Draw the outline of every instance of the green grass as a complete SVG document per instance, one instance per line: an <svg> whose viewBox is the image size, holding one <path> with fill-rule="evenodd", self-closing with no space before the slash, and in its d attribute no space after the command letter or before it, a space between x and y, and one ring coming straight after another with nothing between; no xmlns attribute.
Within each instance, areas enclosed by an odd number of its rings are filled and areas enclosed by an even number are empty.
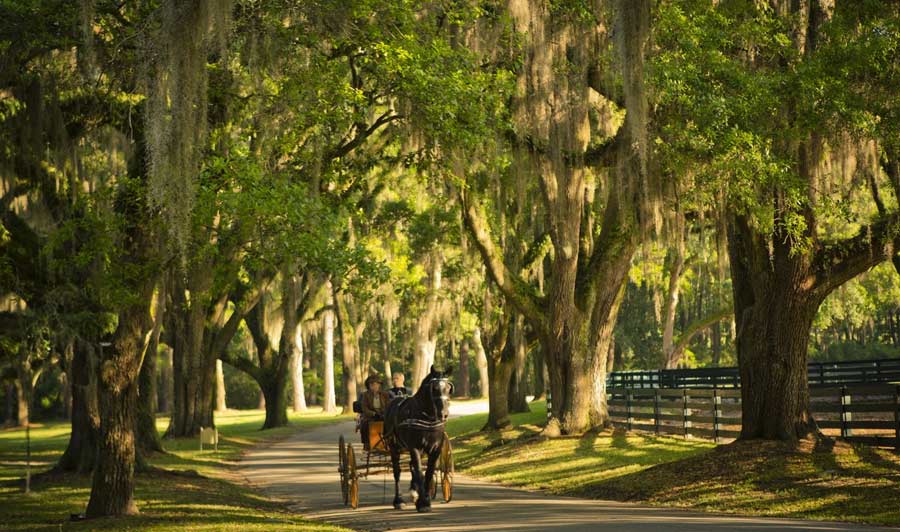
<svg viewBox="0 0 900 532"><path fill-rule="evenodd" d="M128 530L157 532L182 530L269 531L310 531L333 532L348 529L307 521L289 512L277 502L269 500L242 483L233 470L242 452L257 444L286 437L299 428L306 429L345 418L313 414L291 415L291 426L260 432L264 415L263 411L232 411L216 417L220 438L218 451L209 450L199 451L197 438L164 440L164 445L169 454L154 456L150 465L167 469L137 475L136 499L142 515L127 518L76 522L68 522L69 514L83 512L90 494L90 478L70 475L44 479L35 484L31 496L23 494L20 479L24 477L25 435L22 429L0 431L0 512L3 530ZM59 458L68 441L68 423L49 423L31 428L32 460L39 464L33 471L47 470ZM158 427L163 431L169 420L160 417Z"/></svg>
<svg viewBox="0 0 900 532"><path fill-rule="evenodd" d="M608 499L731 514L845 521L900 526L900 453L840 442L833 445L807 442L795 449L779 443L751 441L718 446L706 441L664 437L620 430L593 432L580 436L546 440L538 435L546 411L543 403L532 404L532 413L514 415L512 430L487 433L478 432L486 420L486 414L451 419L447 427L452 435L457 469L476 476L510 485L581 497Z"/></svg>

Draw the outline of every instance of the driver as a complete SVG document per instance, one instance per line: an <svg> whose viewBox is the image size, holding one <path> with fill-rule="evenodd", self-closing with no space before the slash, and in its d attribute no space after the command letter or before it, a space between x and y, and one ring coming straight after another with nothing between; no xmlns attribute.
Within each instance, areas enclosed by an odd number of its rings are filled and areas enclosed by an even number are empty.
<svg viewBox="0 0 900 532"><path fill-rule="evenodd" d="M387 392L381 390L381 381L378 375L370 375L365 382L366 390L363 394L361 402L362 417L361 424L361 430L365 449L368 450L370 445L368 425L370 421L377 420L383 420L384 412L389 401L389 397Z"/></svg>

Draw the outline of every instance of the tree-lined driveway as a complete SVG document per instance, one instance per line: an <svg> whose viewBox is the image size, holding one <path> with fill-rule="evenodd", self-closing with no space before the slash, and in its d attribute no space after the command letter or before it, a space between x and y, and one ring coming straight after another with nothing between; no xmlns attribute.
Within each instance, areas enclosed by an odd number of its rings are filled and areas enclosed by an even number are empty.
<svg viewBox="0 0 900 532"><path fill-rule="evenodd" d="M839 531L900 530L851 524L775 519L733 517L643 506L624 503L553 496L483 482L456 473L454 499L449 505L435 500L431 514L418 514L410 503L403 512L392 509L393 481L389 475L380 475L360 481L360 508L354 511L342 504L337 465L338 437L342 434L351 441L359 441L352 422L343 422L299 433L284 441L249 452L242 461L241 470L251 482L268 495L285 501L290 508L306 517L361 530L386 531L479 532L484 531L614 531L618 532L733 531L749 532L782 530L803 531ZM401 487L408 487L409 473L404 471Z"/></svg>

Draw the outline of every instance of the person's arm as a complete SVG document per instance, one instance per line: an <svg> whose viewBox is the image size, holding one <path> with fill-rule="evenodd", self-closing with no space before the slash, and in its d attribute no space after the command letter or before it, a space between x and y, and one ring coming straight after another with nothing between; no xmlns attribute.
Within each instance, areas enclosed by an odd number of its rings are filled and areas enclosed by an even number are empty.
<svg viewBox="0 0 900 532"><path fill-rule="evenodd" d="M371 418L376 414L371 404L369 395L364 393L362 403L362 409L365 416Z"/></svg>

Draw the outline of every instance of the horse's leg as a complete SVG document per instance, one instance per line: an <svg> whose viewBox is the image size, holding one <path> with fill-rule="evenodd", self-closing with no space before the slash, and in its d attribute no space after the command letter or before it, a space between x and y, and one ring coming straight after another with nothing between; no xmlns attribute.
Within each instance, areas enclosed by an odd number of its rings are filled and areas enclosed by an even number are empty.
<svg viewBox="0 0 900 532"><path fill-rule="evenodd" d="M410 476L410 480L409 493L410 499L414 504L418 500L419 494L416 485L415 470L413 466L412 453L411 451L410 454L409 468Z"/></svg>
<svg viewBox="0 0 900 532"><path fill-rule="evenodd" d="M400 465L400 455L399 450L392 445L390 448L392 467L395 484L395 496L393 502L394 509L403 509L403 500L400 494L399 487L400 476L401 472Z"/></svg>
<svg viewBox="0 0 900 532"><path fill-rule="evenodd" d="M426 490L424 484L424 478L422 468L420 451L417 449L411 449L410 454L411 454L410 458L413 477L413 482L415 486L415 491L417 495L415 500L417 511L422 512L429 511L429 508L423 505L423 501L426 496Z"/></svg>
<svg viewBox="0 0 900 532"><path fill-rule="evenodd" d="M435 466L440 453L440 448L431 451L428 455L424 482L425 486L424 493L423 506L430 508L431 504L430 497L431 491L430 487L434 479Z"/></svg>
<svg viewBox="0 0 900 532"><path fill-rule="evenodd" d="M410 478L410 482L409 491L412 502L415 503L418 497L418 493L416 490L415 479L414 474L414 470L412 466L412 462L411 460L409 466Z"/></svg>

